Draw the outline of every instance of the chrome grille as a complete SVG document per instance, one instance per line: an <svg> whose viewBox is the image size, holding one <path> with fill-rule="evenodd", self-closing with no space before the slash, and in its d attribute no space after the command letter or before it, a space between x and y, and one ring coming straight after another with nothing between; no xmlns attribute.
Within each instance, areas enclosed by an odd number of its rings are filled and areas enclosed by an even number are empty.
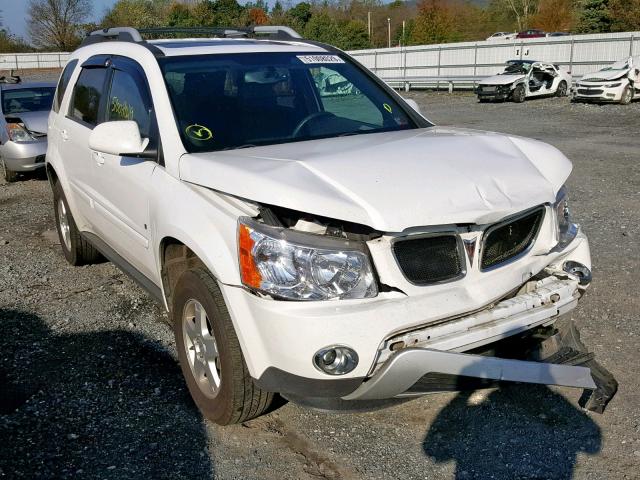
<svg viewBox="0 0 640 480"><path fill-rule="evenodd" d="M453 234L437 234L432 235L408 237L396 240L393 245L393 252L399 266L408 281L417 285L424 285L452 280L464 275L464 256L460 238Z"/></svg>
<svg viewBox="0 0 640 480"><path fill-rule="evenodd" d="M487 229L483 236L482 252L480 261L481 269L485 270L496 267L525 253L533 243L538 233L544 217L544 208L540 207L532 211L527 212L513 219L499 223Z"/></svg>

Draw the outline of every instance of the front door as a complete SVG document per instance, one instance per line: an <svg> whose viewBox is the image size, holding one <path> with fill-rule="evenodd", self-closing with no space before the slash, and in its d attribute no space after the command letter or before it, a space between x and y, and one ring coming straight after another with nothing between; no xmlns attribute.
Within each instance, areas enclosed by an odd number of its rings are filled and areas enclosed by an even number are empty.
<svg viewBox="0 0 640 480"><path fill-rule="evenodd" d="M151 247L151 227L149 223L149 191L153 172L158 166L156 160L106 154L101 152L91 151L92 163L94 169L93 182L98 235L121 256L149 278L155 280L154 256ZM157 130L151 98L144 74L136 62L120 57L112 57L110 82L105 103L104 121L133 120L138 124L142 138L150 138L150 148L157 147Z"/></svg>

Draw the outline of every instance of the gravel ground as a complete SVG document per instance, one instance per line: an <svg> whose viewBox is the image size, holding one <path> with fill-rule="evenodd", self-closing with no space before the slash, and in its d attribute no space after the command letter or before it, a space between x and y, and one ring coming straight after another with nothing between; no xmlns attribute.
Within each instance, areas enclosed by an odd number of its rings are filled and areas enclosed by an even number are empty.
<svg viewBox="0 0 640 480"><path fill-rule="evenodd" d="M574 213L591 236L595 283L573 314L585 341L620 382L620 391L604 415L586 414L577 407L578 392L567 389L520 385L507 388L429 396L364 413L323 413L284 402L270 414L242 425L221 428L204 421L191 402L177 365L172 335L163 314L135 284L108 263L79 268L70 267L63 258L54 229L50 188L45 180L30 176L15 184L0 184L0 461L0 475L9 478L85 478L356 479L417 478L452 479L640 478L640 418L638 325L640 266L640 165L640 102L627 107L570 104L567 99L541 99L519 104L478 104L472 95L419 92L409 94L435 123L507 132L538 138L557 146L574 161L574 172L569 183Z"/></svg>

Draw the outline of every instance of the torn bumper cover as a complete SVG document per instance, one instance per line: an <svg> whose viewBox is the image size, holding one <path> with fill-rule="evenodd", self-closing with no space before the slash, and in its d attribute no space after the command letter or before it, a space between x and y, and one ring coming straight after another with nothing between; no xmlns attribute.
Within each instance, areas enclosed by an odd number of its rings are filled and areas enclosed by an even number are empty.
<svg viewBox="0 0 640 480"><path fill-rule="evenodd" d="M406 348L396 353L369 379L353 392L342 399L349 400L366 400L414 396L436 391L465 389L465 384L474 388L490 386L495 382L517 382L583 388L584 392L579 402L582 407L600 414L617 391L617 382L610 373L595 361L593 354L588 352L580 340L578 331L572 321L562 322L554 332L528 353L531 360L526 360L460 353L423 348ZM427 379L435 373L435 382Z"/></svg>

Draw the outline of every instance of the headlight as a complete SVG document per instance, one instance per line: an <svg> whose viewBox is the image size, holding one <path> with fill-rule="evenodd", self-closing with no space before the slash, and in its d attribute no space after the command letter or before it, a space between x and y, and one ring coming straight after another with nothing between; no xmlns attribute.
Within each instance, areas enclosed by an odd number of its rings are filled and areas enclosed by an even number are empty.
<svg viewBox="0 0 640 480"><path fill-rule="evenodd" d="M257 222L247 217L241 217L238 224L238 244L240 271L242 282L245 286L280 298L294 300L317 300L367 298L376 296L378 292L375 278L367 250L364 243L305 233L283 228L271 227Z"/></svg>
<svg viewBox="0 0 640 480"><path fill-rule="evenodd" d="M577 235L578 227L572 220L569 207L568 192L566 186L563 186L558 193L554 207L557 223L557 228L558 248L562 249L568 245Z"/></svg>
<svg viewBox="0 0 640 480"><path fill-rule="evenodd" d="M35 139L23 125L19 123L7 123L7 130L11 141L18 142L25 142L34 141Z"/></svg>
<svg viewBox="0 0 640 480"><path fill-rule="evenodd" d="M621 86L621 82L617 82L617 83L606 84L605 87L608 88L613 88Z"/></svg>

